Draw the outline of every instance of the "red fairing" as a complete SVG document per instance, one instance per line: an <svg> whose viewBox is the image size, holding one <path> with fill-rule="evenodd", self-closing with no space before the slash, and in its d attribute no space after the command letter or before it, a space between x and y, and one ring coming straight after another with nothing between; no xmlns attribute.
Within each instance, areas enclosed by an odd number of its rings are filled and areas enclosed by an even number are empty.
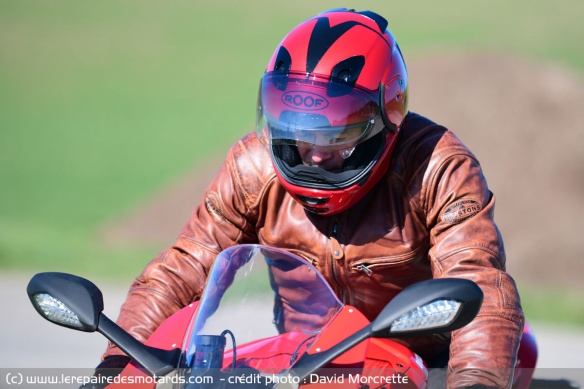
<svg viewBox="0 0 584 389"><path fill-rule="evenodd" d="M238 366L244 365L261 371L270 374L277 374L281 372L283 366L289 365L290 361L294 354L301 355L305 352L309 343L303 343L311 337L311 334L295 331L290 332L238 346L237 350ZM233 350L225 351L223 363L223 368L230 368L233 357ZM298 344L303 344L303 347L298 348Z"/></svg>
<svg viewBox="0 0 584 389"><path fill-rule="evenodd" d="M244 365L261 371L265 373L276 374L280 372L282 366L288 365L294 354L301 355L306 351L310 354L321 352L335 346L344 338L345 334L356 332L370 323L358 310L350 306L345 306L338 314L323 330L313 343L301 341L311 340L312 334L301 332L290 332L243 345L237 348L238 365ZM342 388L361 388L361 382L349 382L349 369L355 369L364 380L395 375L407 376L407 384L401 387L409 387L422 388L426 384L427 370L421 359L414 353L406 347L388 339L371 338L364 341L336 358L327 366L346 373ZM227 351L224 356L223 368L227 368L231 365L233 356L232 351ZM303 384L302 388L323 387L322 382L314 379ZM300 342L303 346L298 348Z"/></svg>

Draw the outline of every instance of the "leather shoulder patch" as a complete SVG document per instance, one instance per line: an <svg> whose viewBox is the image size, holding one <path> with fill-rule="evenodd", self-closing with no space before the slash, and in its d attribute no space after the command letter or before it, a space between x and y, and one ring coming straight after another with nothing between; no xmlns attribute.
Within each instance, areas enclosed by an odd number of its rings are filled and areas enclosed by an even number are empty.
<svg viewBox="0 0 584 389"><path fill-rule="evenodd" d="M440 216L441 220L447 223L455 224L466 220L472 217L480 212L482 208L481 204L477 200L468 199L466 200L462 200L455 202L448 206L444 212Z"/></svg>

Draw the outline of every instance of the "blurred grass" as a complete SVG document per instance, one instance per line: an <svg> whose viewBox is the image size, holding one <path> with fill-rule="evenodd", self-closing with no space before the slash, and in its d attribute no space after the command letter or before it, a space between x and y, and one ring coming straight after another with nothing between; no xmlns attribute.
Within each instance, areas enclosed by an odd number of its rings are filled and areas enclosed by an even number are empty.
<svg viewBox="0 0 584 389"><path fill-rule="evenodd" d="M575 326L584 327L584 311L582 308L584 297L582 290L575 290L559 287L555 289L537 287L536 285L519 285L523 310L528 321L531 322L560 322Z"/></svg>
<svg viewBox="0 0 584 389"><path fill-rule="evenodd" d="M584 30L581 26L584 3L574 0L567 1L465 2L461 0L434 2L318 1L273 2L262 0L251 2L225 1L167 1L137 0L96 2L61 0L47 2L28 0L0 0L0 268L66 271L118 278L132 278L161 247L103 247L97 236L100 226L199 164L203 166L208 156L225 150L254 125L257 87L263 68L280 39L296 24L320 11L340 6L374 10L389 18L390 26L407 58L425 51L458 49L495 51L561 63L584 72ZM527 310L539 311L539 296L526 305Z"/></svg>

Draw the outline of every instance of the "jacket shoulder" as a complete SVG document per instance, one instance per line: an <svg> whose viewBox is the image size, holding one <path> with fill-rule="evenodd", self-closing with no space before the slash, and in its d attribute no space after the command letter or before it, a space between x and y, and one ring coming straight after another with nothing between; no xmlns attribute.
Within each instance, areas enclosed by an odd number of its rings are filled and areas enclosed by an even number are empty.
<svg viewBox="0 0 584 389"><path fill-rule="evenodd" d="M268 182L275 178L275 172L271 160L268 146L261 143L254 132L248 134L233 145L227 156L226 163L232 171L233 177L246 200L247 205L251 208L258 200Z"/></svg>
<svg viewBox="0 0 584 389"><path fill-rule="evenodd" d="M478 161L474 155L462 141L451 131L445 127L434 122L429 119L414 113L409 113L400 132L393 159L392 174L392 179L407 188L410 197L420 208L425 209L425 202L426 192L432 184L437 173L441 169L451 161L458 159L471 160L473 164L479 165Z"/></svg>
<svg viewBox="0 0 584 389"><path fill-rule="evenodd" d="M464 143L451 131L445 127L436 123L429 119L414 113L409 113L406 118L404 125L400 133L398 143L396 147L397 156L404 158L414 158L419 161L427 159L444 158L457 154L466 154L474 158L474 156Z"/></svg>

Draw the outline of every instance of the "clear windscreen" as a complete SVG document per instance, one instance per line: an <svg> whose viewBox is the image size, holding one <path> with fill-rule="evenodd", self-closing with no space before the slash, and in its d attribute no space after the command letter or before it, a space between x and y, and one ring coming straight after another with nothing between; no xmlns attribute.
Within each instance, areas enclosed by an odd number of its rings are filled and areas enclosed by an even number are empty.
<svg viewBox="0 0 584 389"><path fill-rule="evenodd" d="M207 286L201 298L196 314L185 339L184 350L180 366L184 375L196 375L199 369L216 369L230 370L241 368L249 368L264 374L284 374L316 339L323 328L344 307L317 270L305 260L287 252L258 245L243 245L229 248L218 255L208 277Z"/></svg>

